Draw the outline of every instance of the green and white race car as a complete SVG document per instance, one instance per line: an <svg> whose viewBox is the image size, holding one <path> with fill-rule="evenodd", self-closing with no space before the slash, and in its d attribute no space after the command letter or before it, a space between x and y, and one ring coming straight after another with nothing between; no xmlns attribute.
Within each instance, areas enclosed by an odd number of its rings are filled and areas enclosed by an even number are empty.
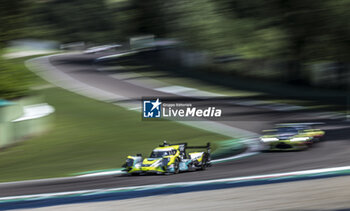
<svg viewBox="0 0 350 211"><path fill-rule="evenodd" d="M268 130L263 131L264 135L260 137L260 141L262 142L265 147L265 150L274 151L284 151L301 150L306 149L316 142L320 141L323 136L324 136L325 132L319 129L315 129L311 127L313 125L310 123L289 123L287 124L278 124L274 129Z"/></svg>

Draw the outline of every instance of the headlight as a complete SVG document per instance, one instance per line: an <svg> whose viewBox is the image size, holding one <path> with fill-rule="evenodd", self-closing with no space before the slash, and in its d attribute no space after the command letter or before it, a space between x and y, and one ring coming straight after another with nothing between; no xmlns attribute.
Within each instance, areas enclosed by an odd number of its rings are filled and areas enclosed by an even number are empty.
<svg viewBox="0 0 350 211"><path fill-rule="evenodd" d="M305 141L309 140L309 137L295 137L297 138L293 138L289 141Z"/></svg>
<svg viewBox="0 0 350 211"><path fill-rule="evenodd" d="M276 138L261 138L261 141L266 142L278 141L280 139Z"/></svg>

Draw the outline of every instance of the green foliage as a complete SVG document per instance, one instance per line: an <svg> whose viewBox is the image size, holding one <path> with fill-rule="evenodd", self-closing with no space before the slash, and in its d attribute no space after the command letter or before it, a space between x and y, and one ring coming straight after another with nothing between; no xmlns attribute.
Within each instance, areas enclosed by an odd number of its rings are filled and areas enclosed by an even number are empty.
<svg viewBox="0 0 350 211"><path fill-rule="evenodd" d="M253 0L249 1L243 0L197 0L193 1L185 0L98 0L62 0L40 1L25 0L13 1L5 0L0 3L0 44L19 38L31 38L52 39L64 42L79 41L88 41L100 43L107 42L117 42L131 36L139 34L154 34L160 37L175 37L185 41L195 48L213 51L217 54L241 54L247 57L298 60L302 62L325 60L334 60L347 61L350 56L349 47L350 28L348 24L350 1L346 0L326 0L322 1L308 0Z"/></svg>
<svg viewBox="0 0 350 211"><path fill-rule="evenodd" d="M306 0L265 0L223 0L219 1L209 0L198 0L194 1L182 0L100 0L64 0L40 1L24 0L14 1L4 0L0 5L0 45L8 41L24 37L59 40L63 42L80 41L88 41L100 43L107 42L117 42L135 34L154 34L161 37L176 37L187 42L194 48L212 51L217 54L241 54L247 57L262 58L280 58L303 61L334 60L346 61L350 57L349 46L350 28L348 24L350 2L346 0L326 0L322 1Z"/></svg>
<svg viewBox="0 0 350 211"><path fill-rule="evenodd" d="M348 24L349 14L346 10L349 8L349 1L345 0L338 1L328 0L323 1L305 0L270 0L266 1L258 0L247 1L243 0L224 0L220 1L208 0L198 0L194 1L182 0L170 0L165 2L157 0L147 1L133 0L135 5L142 5L137 8L137 16L136 23L143 25L139 29L143 31L146 29L151 33L173 37L178 37L186 41L193 47L213 51L218 54L237 53L250 57L259 58L271 58L297 60L301 62L327 59L346 61L349 57L349 28Z"/></svg>
<svg viewBox="0 0 350 211"><path fill-rule="evenodd" d="M178 14L174 13L173 15L177 17L171 22L173 23L168 25L168 30L171 35L179 37L186 41L194 47L204 49L212 49L217 47L222 46L223 39L227 33L227 29L228 28L224 27L227 23L223 17L217 15L217 13L215 10L215 5L212 1L208 0L188 1L184 0L180 0L169 9L175 9L178 11L182 11Z"/></svg>
<svg viewBox="0 0 350 211"><path fill-rule="evenodd" d="M16 60L8 60L0 59L0 99L11 99L21 97L27 95L29 92L29 88L33 81L33 78L24 67L21 63L17 63Z"/></svg>
<svg viewBox="0 0 350 211"><path fill-rule="evenodd" d="M350 2L345 0L339 1L327 0L323 1L305 0L283 0L285 1L275 0L262 1L256 0L252 1L236 0L225 0L221 2L221 9L225 11L224 15L230 18L233 22L247 19L252 20L255 25L250 32L244 35L248 36L262 30L269 35L273 34L272 39L266 40L264 36L252 36L252 39L247 43L243 43L243 45L251 45L267 47L265 52L274 57L280 57L303 62L312 60L313 61L328 59L346 61L349 56L349 41L350 29L348 24L349 16L348 10ZM270 44L274 46L273 49L269 49Z"/></svg>
<svg viewBox="0 0 350 211"><path fill-rule="evenodd" d="M17 38L21 35L18 32L21 27L23 27L25 18L24 9L27 5L27 4L26 0L15 0L17 1L9 0L2 0L0 4L0 47L3 47L7 41L9 41Z"/></svg>
<svg viewBox="0 0 350 211"><path fill-rule="evenodd" d="M104 1L85 0L61 1L58 0L54 1L49 1L44 3L38 4L35 10L35 16L33 20L51 28L53 34L60 40L65 42L78 41L87 41L96 40L105 41L105 37L107 37L112 28L112 24L109 12L105 6Z"/></svg>

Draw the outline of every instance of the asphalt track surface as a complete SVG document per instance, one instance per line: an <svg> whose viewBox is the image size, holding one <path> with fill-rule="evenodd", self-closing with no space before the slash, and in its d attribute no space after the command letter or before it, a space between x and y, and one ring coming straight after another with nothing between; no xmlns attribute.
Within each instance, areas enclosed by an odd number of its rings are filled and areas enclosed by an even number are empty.
<svg viewBox="0 0 350 211"><path fill-rule="evenodd" d="M308 115L302 112L277 112L266 109L233 105L230 105L230 111L232 115L241 115L240 120L246 121L222 121L221 123L234 127L258 133L263 129L269 129L275 122L292 121L322 121L327 123L322 127L326 129L327 134L324 141L305 151L293 152L262 153L242 159L216 164L204 171L199 171L182 173L175 175L160 175L138 176L114 175L80 178L58 179L52 179L37 181L10 183L6 183L0 184L0 197L44 193L84 190L90 189L111 188L177 182L205 180L254 175L286 172L313 169L346 166L350 166L350 124L342 120L330 120ZM170 96L167 94L135 85L123 80L119 80L111 77L106 73L97 71L93 61L102 54L86 55L78 55L64 55L54 56L50 58L50 63L57 68L75 79L100 89L111 92L137 100L144 96Z"/></svg>

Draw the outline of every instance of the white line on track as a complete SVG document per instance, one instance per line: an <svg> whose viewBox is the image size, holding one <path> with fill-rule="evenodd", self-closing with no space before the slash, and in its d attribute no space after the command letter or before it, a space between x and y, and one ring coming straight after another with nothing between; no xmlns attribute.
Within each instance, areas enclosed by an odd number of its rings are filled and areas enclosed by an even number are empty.
<svg viewBox="0 0 350 211"><path fill-rule="evenodd" d="M67 74L63 72L51 64L49 59L53 56L62 55L67 55L67 52L62 54L50 55L32 59L26 61L25 64L29 70L30 70L47 81L57 86L67 90L84 96L90 98L102 101L121 100L125 100L126 98L122 96L103 90L87 84L75 79ZM35 62L40 60L41 61L37 63ZM45 70L50 68L50 71ZM70 53L73 55L75 53ZM44 68L41 66L45 66Z"/></svg>
<svg viewBox="0 0 350 211"><path fill-rule="evenodd" d="M130 110L140 110L140 112L142 107L140 106L138 107L134 107L127 109Z"/></svg>
<svg viewBox="0 0 350 211"><path fill-rule="evenodd" d="M305 177L316 174L329 174L337 172L342 171L350 170L350 166L344 166L342 167L337 167L317 169L298 171L279 173L260 175L249 176L239 177L220 179L200 181L171 183L151 185L136 186L117 188L95 189L78 191L74 191L53 193L36 194L28 195L15 196L5 197L1 197L0 201L19 200L35 200L60 196L79 195L83 195L100 194L108 192L123 191L143 190L160 188L188 186L199 185L213 184L218 183L227 183L243 181L256 180L262 180L278 178L282 177L301 176L305 176Z"/></svg>

